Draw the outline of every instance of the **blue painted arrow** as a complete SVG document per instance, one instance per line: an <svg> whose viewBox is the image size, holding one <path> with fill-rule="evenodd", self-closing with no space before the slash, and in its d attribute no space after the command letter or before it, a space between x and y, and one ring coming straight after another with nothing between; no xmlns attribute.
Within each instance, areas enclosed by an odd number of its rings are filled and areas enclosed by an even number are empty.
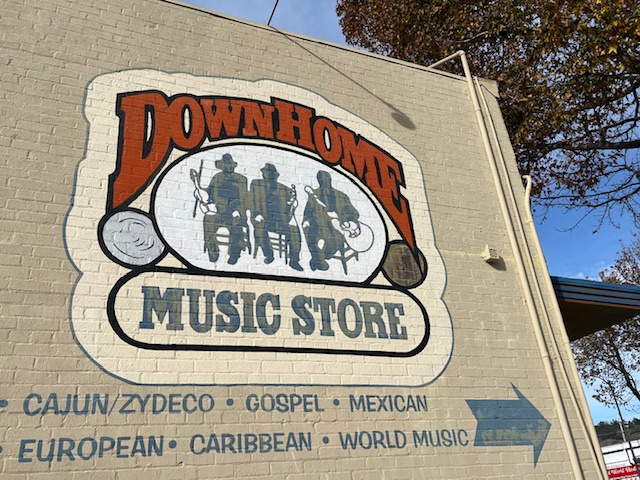
<svg viewBox="0 0 640 480"><path fill-rule="evenodd" d="M477 420L476 436L474 442L474 446L497 446L532 445L534 450L534 466L536 465L550 429L551 425L525 396L512 384L514 390L518 398L517 400L465 400Z"/></svg>

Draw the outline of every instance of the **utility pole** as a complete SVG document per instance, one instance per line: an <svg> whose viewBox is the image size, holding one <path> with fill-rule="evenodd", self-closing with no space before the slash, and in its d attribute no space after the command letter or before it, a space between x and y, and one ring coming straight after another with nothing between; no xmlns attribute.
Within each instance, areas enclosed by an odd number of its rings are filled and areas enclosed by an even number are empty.
<svg viewBox="0 0 640 480"><path fill-rule="evenodd" d="M628 444L629 450L631 457L629 457L629 453L627 455L631 464L635 467L638 478L640 478L640 468L637 463L635 455L631 441L626 433L626 427L619 404L612 385L607 382L613 399L617 409L619 417L619 421L620 429L622 434L623 442Z"/></svg>

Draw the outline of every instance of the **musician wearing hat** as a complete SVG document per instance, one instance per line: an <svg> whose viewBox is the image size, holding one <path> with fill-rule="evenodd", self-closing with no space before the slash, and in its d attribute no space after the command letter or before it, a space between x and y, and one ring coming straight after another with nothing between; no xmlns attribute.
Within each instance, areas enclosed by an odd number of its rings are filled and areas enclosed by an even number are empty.
<svg viewBox="0 0 640 480"><path fill-rule="evenodd" d="M227 227L229 235L228 263L232 265L236 264L242 251L248 245L245 230L248 231L246 216L247 178L234 171L237 165L230 153L225 153L220 160L215 161L215 167L221 170L213 176L206 191L208 196L207 213L204 217L204 246L209 256L210 261L215 262L219 256L219 249L217 236L219 227Z"/></svg>
<svg viewBox="0 0 640 480"><path fill-rule="evenodd" d="M315 189L309 186L304 188L309 197L303 215L303 221L302 225L311 255L310 267L312 271L318 270L322 271L330 269L327 261L345 246L345 235L357 235L359 212L353 206L348 196L344 193L339 191L332 186L330 173L323 171L318 171L317 176L319 187Z"/></svg>
<svg viewBox="0 0 640 480"><path fill-rule="evenodd" d="M285 245L288 250L289 266L295 270L302 271L299 261L301 242L301 234L294 215L297 202L295 186L288 187L282 183L278 183L279 173L274 165L270 163L266 163L261 170L263 179L252 180L250 187L250 196L252 200L251 213L252 223L254 227L255 244L256 252L259 246L263 251L265 264L271 264L274 260L273 248L269 240L269 231L284 236Z"/></svg>

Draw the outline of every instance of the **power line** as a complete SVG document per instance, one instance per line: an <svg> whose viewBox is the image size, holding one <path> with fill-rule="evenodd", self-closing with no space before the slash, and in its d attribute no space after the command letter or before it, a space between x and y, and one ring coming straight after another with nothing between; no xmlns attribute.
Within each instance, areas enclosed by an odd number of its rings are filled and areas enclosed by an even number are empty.
<svg viewBox="0 0 640 480"><path fill-rule="evenodd" d="M276 0L272 11L267 24L269 26L274 14L278 4L279 0Z"/></svg>

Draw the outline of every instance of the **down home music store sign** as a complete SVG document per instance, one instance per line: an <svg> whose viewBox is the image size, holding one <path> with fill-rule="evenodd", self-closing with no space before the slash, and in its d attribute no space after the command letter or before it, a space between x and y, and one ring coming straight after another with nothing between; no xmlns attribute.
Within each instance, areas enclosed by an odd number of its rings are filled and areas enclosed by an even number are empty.
<svg viewBox="0 0 640 480"><path fill-rule="evenodd" d="M73 295L72 321L75 337L87 355L108 372L129 382L151 384L424 385L434 380L445 368L452 351L452 325L441 296L446 280L442 261L434 243L422 171L416 158L374 126L307 90L271 81L256 82L139 70L97 76L88 89L84 111L90 125L86 156L78 167L74 200L65 229L69 252L81 275ZM161 360L163 368L144 369L146 359ZM258 365L273 364L268 373L246 365Z"/></svg>

